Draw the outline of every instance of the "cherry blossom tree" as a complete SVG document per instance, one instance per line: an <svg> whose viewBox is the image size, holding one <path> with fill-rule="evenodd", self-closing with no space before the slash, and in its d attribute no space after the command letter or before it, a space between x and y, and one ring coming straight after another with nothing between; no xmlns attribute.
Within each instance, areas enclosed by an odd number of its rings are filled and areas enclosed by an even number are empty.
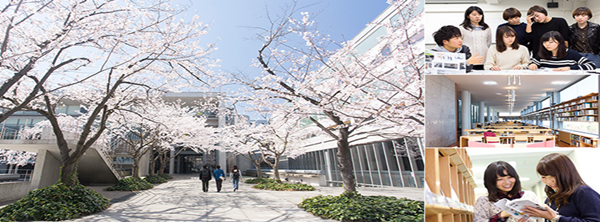
<svg viewBox="0 0 600 222"><path fill-rule="evenodd" d="M78 184L76 174L77 164L85 151L98 141L104 133L110 116L118 110L130 110L137 100L144 99L151 92L175 92L185 87L195 89L213 84L208 77L215 62L207 56L214 49L212 45L202 46L199 37L206 33L208 27L197 20L185 21L176 17L186 9L173 6L167 0L145 1L140 0L60 1L22 1L9 1L2 14L3 39L1 61L2 73L9 84L5 88L10 88L3 95L0 107L8 110L22 107L26 110L36 111L48 119L60 150L62 164L60 181L68 185ZM65 129L60 121L67 120L56 113L55 109L66 101L75 101L82 104L85 111L79 118L73 130L77 135L75 146L71 147L65 138Z"/></svg>
<svg viewBox="0 0 600 222"><path fill-rule="evenodd" d="M390 1L392 7L400 16L399 24L384 22L370 25L389 30L387 34L378 38L378 43L365 51L358 51L357 46L360 42L352 41L341 43L334 42L325 34L319 31L316 23L310 20L310 13L302 12L299 20L295 17L299 12L295 5L286 9L282 16L275 17L267 14L271 26L262 29L258 36L264 43L258 51L256 66L262 70L263 75L255 78L236 74L235 79L252 89L252 95L245 99L252 100L256 108L285 111L287 115L292 115L309 120L326 135L336 140L338 151L337 155L345 191L356 191L350 154L351 138L356 133L371 133L389 138L423 137L424 106L422 66L418 61L422 53L414 38L422 31L421 18L423 13L410 12L420 1Z"/></svg>
<svg viewBox="0 0 600 222"><path fill-rule="evenodd" d="M171 103L167 103L158 98L141 101L136 105L132 106L132 110L120 110L115 113L109 124L110 131L113 139L122 141L126 146L126 151L132 156L133 160L132 172L134 177L139 177L139 163L142 156L154 149L162 149L169 151L174 149L174 144L187 147L197 152L201 150L207 151L209 147L211 148L215 147L211 137L213 129L206 127L206 118L201 116L195 116L199 107L189 107L179 102Z"/></svg>
<svg viewBox="0 0 600 222"><path fill-rule="evenodd" d="M258 151L259 149L256 143L251 136L255 133L255 124L250 124L246 118L240 116L239 120L230 125L228 125L218 129L218 142L225 151L233 153L251 161L254 164L256 172L258 178L262 178L261 164L263 159Z"/></svg>
<svg viewBox="0 0 600 222"><path fill-rule="evenodd" d="M250 136L255 140L260 150L263 161L273 168L274 172L274 180L281 181L279 170L279 163L282 156L292 157L305 153L304 146L305 139L316 134L315 129L308 126L301 126L301 119L293 118L297 116L289 115L275 115L267 119L268 124L259 125L255 127L258 132ZM266 158L272 158L273 162L270 161Z"/></svg>

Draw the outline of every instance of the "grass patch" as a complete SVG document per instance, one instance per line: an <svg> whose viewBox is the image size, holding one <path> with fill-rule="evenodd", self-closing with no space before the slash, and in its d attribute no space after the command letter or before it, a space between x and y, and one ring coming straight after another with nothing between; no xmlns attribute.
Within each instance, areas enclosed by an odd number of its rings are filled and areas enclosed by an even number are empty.
<svg viewBox="0 0 600 222"><path fill-rule="evenodd" d="M284 183L272 182L268 182L266 183L260 183L253 186L253 188L269 190L284 191L311 191L315 190L315 187L305 184L296 184Z"/></svg>
<svg viewBox="0 0 600 222"><path fill-rule="evenodd" d="M108 191L131 191L144 190L149 189L154 187L154 185L143 179L136 177L130 177L118 181L116 185L107 188Z"/></svg>
<svg viewBox="0 0 600 222"><path fill-rule="evenodd" d="M167 174L157 174L158 176L164 178L162 179L168 180L173 179L173 177Z"/></svg>
<svg viewBox="0 0 600 222"><path fill-rule="evenodd" d="M254 179L249 179L244 182L250 184L254 184L271 183L276 183L276 181L275 179L265 178L252 178Z"/></svg>
<svg viewBox="0 0 600 222"><path fill-rule="evenodd" d="M324 196L320 195L315 197L305 199L298 205L306 211L326 219L332 219L342 221L424 221L424 202L400 198L384 196L363 196L356 192L345 192L338 196Z"/></svg>
<svg viewBox="0 0 600 222"><path fill-rule="evenodd" d="M110 206L110 202L100 194L93 190L89 189L82 185L78 185L70 187L62 183L57 184L40 189L36 189L29 192L28 195L12 204L0 209L0 221L48 221L67 220L81 217L87 215L100 212Z"/></svg>
<svg viewBox="0 0 600 222"><path fill-rule="evenodd" d="M144 179L150 183L154 184L158 184L167 182L168 181L164 178L160 176L156 175L151 175L153 176L146 176Z"/></svg>

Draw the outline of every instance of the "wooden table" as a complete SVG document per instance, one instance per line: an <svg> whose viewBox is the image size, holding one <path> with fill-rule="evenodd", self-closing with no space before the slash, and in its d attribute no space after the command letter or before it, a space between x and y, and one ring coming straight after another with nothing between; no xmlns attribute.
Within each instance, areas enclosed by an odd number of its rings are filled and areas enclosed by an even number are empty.
<svg viewBox="0 0 600 222"><path fill-rule="evenodd" d="M508 144L513 144L514 137L517 135L521 136L524 135L528 136L529 139L531 139L535 136L546 136L546 140L553 140L556 138L552 135L548 135L539 133L534 133L536 134L513 134L497 135L497 137L499 137L501 141L508 141L507 145ZM460 147L467 147L469 138L471 136L482 136L483 138L483 133L479 135L461 136L460 141Z"/></svg>

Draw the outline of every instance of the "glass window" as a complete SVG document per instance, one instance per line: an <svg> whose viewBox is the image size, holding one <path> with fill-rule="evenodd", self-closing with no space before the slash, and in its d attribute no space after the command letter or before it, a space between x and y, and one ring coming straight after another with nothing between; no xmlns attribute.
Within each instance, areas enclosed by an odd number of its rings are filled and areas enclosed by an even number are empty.
<svg viewBox="0 0 600 222"><path fill-rule="evenodd" d="M360 55L363 54L376 45L380 41L380 37L386 35L386 31L384 27L379 27L378 29L366 38L360 43L355 47L355 49L356 53Z"/></svg>
<svg viewBox="0 0 600 222"><path fill-rule="evenodd" d="M560 91L560 96L561 102L566 101L582 96L592 93L598 92L598 75L592 75L567 88ZM598 121L590 122L581 122L567 121L563 121L561 125L561 129L596 134L598 133Z"/></svg>

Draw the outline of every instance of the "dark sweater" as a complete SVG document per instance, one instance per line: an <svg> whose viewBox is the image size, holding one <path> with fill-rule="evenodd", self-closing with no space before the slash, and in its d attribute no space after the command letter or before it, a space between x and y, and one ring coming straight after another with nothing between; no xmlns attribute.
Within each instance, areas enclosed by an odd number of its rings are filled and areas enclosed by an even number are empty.
<svg viewBox="0 0 600 222"><path fill-rule="evenodd" d="M561 215L559 222L595 222L600 221L600 195L588 186L584 185L579 187L578 187L576 192L572 194L569 198L569 204L562 206L558 210L559 215ZM550 207L556 211L556 206L554 202L550 202Z"/></svg>
<svg viewBox="0 0 600 222"><path fill-rule="evenodd" d="M547 32L552 31L556 31L560 32L566 42L570 39L570 32L569 27L565 19L557 17L553 17L548 23L536 23L538 22L532 24L532 33L526 33L526 40L532 43L532 51L534 55L538 52L540 45L540 40L542 36Z"/></svg>
<svg viewBox="0 0 600 222"><path fill-rule="evenodd" d="M540 68L553 68L570 67L571 70L593 70L596 68L594 63L581 55L579 52L572 50L567 49L567 54L564 58L560 59L540 59L539 55L536 53L532 59L530 64L536 64Z"/></svg>
<svg viewBox="0 0 600 222"><path fill-rule="evenodd" d="M517 41L518 41L520 45L526 46L531 50L529 43L531 42L527 41L525 36L526 34L526 23L523 23L523 22L518 25L511 25L508 23L504 23L499 25L498 28L502 26L508 26L514 29L517 34Z"/></svg>

